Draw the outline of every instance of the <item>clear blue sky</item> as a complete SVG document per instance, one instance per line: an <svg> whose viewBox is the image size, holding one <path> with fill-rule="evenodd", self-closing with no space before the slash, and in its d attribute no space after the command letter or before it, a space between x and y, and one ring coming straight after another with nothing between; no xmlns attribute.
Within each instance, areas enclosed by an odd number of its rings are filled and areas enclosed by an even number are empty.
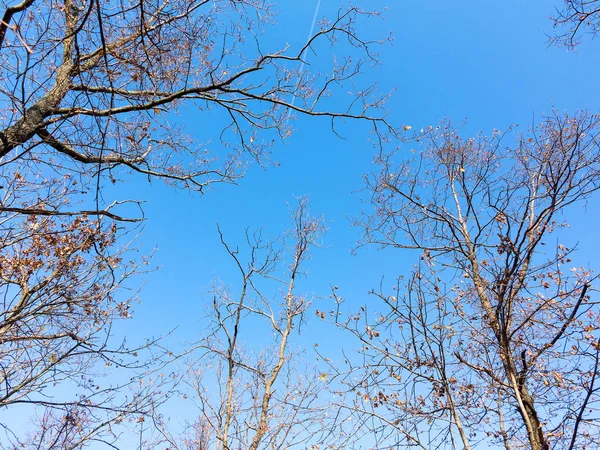
<svg viewBox="0 0 600 450"><path fill-rule="evenodd" d="M360 125L346 128L342 140L329 132L329 122L300 117L295 123L296 133L275 147L273 157L280 165L264 169L254 165L238 186L217 185L204 196L172 190L155 181L151 186L140 177L126 187L133 195L146 200L145 211L148 219L140 239L143 252L158 247L153 262L162 268L147 278L135 319L126 325L131 332L148 330L148 321L155 321L156 334L179 325L178 337L192 340L200 329L199 323L207 297L201 296L215 276L233 284L230 262L218 242L216 223L220 224L229 242L243 244L243 229L262 227L274 235L287 228L288 203L293 203L295 195L311 195L313 212L326 215L329 225L324 248L315 252L304 289L326 297L330 283L339 285L348 297L359 303L364 301L366 291L377 285L382 275L389 277L405 272L415 260L416 254L361 249L355 257L349 253L361 234L349 221L364 208L361 176L369 171L374 151L368 140L368 128ZM503 129L516 122L526 127L553 109L573 112L579 108L597 110L600 103L600 83L596 80L600 69L600 41L585 42L576 53L548 46L545 33L553 31L548 17L553 13L553 1L428 1L359 2L366 7L387 7L383 20L368 21L360 31L370 36L380 36L389 30L393 33L393 45L380 48L380 65L365 75L366 81L377 80L382 91L396 90L388 105L391 121L399 125L408 124L418 129L448 118L457 123L467 120L463 134ZM297 47L303 43L310 26L317 0L302 2L278 2L278 25L267 32L264 48L279 48L286 43ZM587 213L576 211L571 218L574 234L586 247L580 255L582 263L589 263L600 249L592 233L597 211L597 200L589 205ZM184 114L188 128L215 129L220 125L209 116L191 110ZM319 16L330 14L337 9L339 1L323 0ZM319 70L319 58L310 56L311 70Z"/></svg>

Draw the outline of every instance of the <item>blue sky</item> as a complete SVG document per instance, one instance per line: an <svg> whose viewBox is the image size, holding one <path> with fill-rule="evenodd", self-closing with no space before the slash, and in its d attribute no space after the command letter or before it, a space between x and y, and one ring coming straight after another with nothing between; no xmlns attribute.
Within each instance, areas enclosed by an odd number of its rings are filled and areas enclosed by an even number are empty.
<svg viewBox="0 0 600 450"><path fill-rule="evenodd" d="M368 206L361 191L363 174L369 172L374 154L367 125L355 124L344 128L343 140L331 133L328 121L302 117L294 122L295 134L275 146L272 158L280 165L263 168L253 165L238 186L217 185L204 196L172 189L137 178L126 187L132 194L145 200L146 223L140 241L143 253L157 247L153 262L162 268L146 278L135 320L126 324L130 332L147 331L150 320L157 334L179 325L178 338L192 341L199 330L206 297L202 295L215 277L232 284L232 265L219 244L216 228L218 222L231 243L243 244L243 229L264 227L267 233L278 234L288 228L287 215L296 195L310 195L314 214L326 214L329 228L324 247L314 252L304 290L327 297L329 284L339 285L354 302L363 303L367 291L377 285L382 276L393 277L408 270L419 255L362 248L354 256L350 253L361 233L350 221ZM396 90L388 105L390 122L419 129L447 117L457 124L466 121L462 134L490 133L493 128L504 129L515 123L525 128L554 109L573 112L579 108L597 109L600 98L600 85L594 80L600 66L599 41L585 42L576 53L548 46L546 33L551 33L552 2L504 1L361 2L363 7L387 7L382 19L368 20L359 31L374 37L393 32L393 44L380 48L380 65L365 73L365 81L377 80L382 91ZM287 42L294 48L304 43L317 1L278 3L278 24L266 31L264 47L279 48ZM586 211L574 211L571 220L573 235L586 246L579 256L583 264L590 263L599 248L592 234L597 202L590 203ZM191 109L182 115L189 130L200 125L203 130L218 129L220 123ZM340 4L331 0L323 0L318 17L333 13ZM309 70L319 71L319 55L309 57Z"/></svg>
<svg viewBox="0 0 600 450"><path fill-rule="evenodd" d="M322 248L314 250L301 290L316 295L315 308L329 310L329 285L337 285L351 308L368 301L367 291L377 287L383 275L389 280L406 273L419 259L418 253L361 248L351 255L361 232L350 221L368 207L361 177L370 171L374 153L367 124L351 124L343 128L343 139L331 134L329 121L301 117L294 122L295 134L273 148L273 160L279 164L265 168L253 165L238 185L216 185L204 196L168 188L161 183L136 178L124 187L132 197L145 200L146 223L138 243L143 254L156 249L152 263L161 269L143 278L142 303L135 306L135 318L119 325L132 337L157 336L177 327L170 341L173 346L200 338L204 327L205 308L211 297L204 294L216 277L235 287L236 269L217 239L217 223L230 244L244 246L244 229L264 227L266 234L277 235L289 228L288 215L295 196L310 195L313 213L326 216L329 229ZM374 37L393 32L393 43L380 49L380 65L365 73L365 82L378 81L381 91L396 91L388 104L389 120L398 126L409 125L418 130L447 118L458 124L464 122L463 135L486 133L516 124L526 128L553 110L573 112L584 107L596 112L600 103L600 84L596 79L600 69L600 40L585 43L575 52L548 46L546 34L553 32L550 20L554 4L546 1L440 1L391 1L359 2L369 8L387 7L382 19L369 20L358 30ZM301 2L278 2L278 24L266 32L264 48L277 49L288 43L294 48L303 45L318 0ZM594 231L599 202L593 199L585 209L575 208L568 218L571 223L569 244L579 241L582 248L577 258L580 265L592 265L600 247ZM309 316L309 326L302 335L306 344L318 341L327 351L335 353L341 342L326 339L334 330ZM218 130L221 125L216 118L191 109L181 112L187 129ZM337 0L322 0L319 17L335 12L340 4ZM319 55L310 57L308 70L320 71Z"/></svg>

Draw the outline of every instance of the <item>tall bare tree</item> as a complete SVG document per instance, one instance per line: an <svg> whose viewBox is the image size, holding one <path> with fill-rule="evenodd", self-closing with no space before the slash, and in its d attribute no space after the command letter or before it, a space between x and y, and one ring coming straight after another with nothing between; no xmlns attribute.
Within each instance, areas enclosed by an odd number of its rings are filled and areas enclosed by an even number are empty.
<svg viewBox="0 0 600 450"><path fill-rule="evenodd" d="M370 302L362 311L337 322L360 339L366 363L345 380L357 396L354 409L374 418L379 447L464 448L499 446L509 449L566 449L595 448L600 445L598 411L600 404L600 319L591 270L573 264L572 249L565 244L568 216L600 188L600 117L582 112L572 117L554 115L510 144L502 133L495 131L491 137L461 138L447 122L423 138L425 143L412 160L397 153L380 155L379 171L368 177L368 189L372 193L373 211L362 222L367 243L422 252L421 260L407 280L402 278L373 292L380 302Z"/></svg>
<svg viewBox="0 0 600 450"><path fill-rule="evenodd" d="M196 347L186 378L191 394L199 408L199 415L184 433L183 439L168 438L173 448L187 449L212 448L226 450L242 448L254 450L261 449L314 448L339 443L340 439L330 428L333 416L328 416L327 402L320 399L319 395L323 390L323 382L314 369L304 367L298 338L312 300L309 296L298 293L298 281L304 273L303 268L313 246L319 245L324 231L323 219L310 216L306 199L301 199L292 217L293 227L284 240L269 241L264 238L261 232L247 233L248 249L233 248L221 237L223 245L237 268L240 281L233 290L218 283L213 293L214 299L208 318L210 322L206 335Z"/></svg>

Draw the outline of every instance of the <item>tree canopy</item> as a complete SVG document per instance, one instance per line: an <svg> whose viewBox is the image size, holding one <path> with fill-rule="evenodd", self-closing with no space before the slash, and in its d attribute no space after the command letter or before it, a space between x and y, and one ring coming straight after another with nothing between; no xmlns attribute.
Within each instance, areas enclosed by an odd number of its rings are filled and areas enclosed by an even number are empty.
<svg viewBox="0 0 600 450"><path fill-rule="evenodd" d="M366 5L317 1L309 6L263 0L0 0L0 449L172 449L183 450L395 448L450 449L592 449L600 446L599 417L600 320L595 273L586 260L589 238L569 229L594 217L600 180L600 117L594 107L600 97L586 71L600 23L598 1L559 1L544 16L550 48L542 56L544 36L539 32L540 58L531 51L533 7L523 7L524 25L495 24L514 13L515 6L436 2L416 7L376 1ZM189 257L171 265L149 242L179 242L171 253L182 256L201 242L202 271ZM278 195L288 195L291 174L300 181L288 196L291 224L286 232L273 222ZM162 311L153 303L158 322L143 322L133 313L140 301L161 296ZM461 114L480 104L475 123L493 131L476 133ZM500 42L522 40L525 50L511 49L515 59L505 59ZM185 211L172 215L175 192L186 192ZM181 284L204 291L198 299L179 296ZM185 336L165 325L168 314L179 318ZM498 125L493 123L512 101L518 107ZM549 113L534 112L531 125L519 126L540 103ZM146 217L158 200L163 202L160 217ZM352 261L339 255L351 252L349 240L358 240ZM590 100L565 112L564 97L576 102ZM163 270L180 273L170 280L160 277ZM206 221L226 220L206 231ZM246 227L259 216L263 227ZM441 122L436 108L449 108ZM159 222L159 237L148 232ZM503 86L522 86L509 94Z"/></svg>

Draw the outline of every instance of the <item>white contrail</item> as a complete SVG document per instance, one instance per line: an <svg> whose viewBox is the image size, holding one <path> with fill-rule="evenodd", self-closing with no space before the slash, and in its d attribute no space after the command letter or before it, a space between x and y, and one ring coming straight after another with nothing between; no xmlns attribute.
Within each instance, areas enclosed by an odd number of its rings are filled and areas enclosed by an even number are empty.
<svg viewBox="0 0 600 450"><path fill-rule="evenodd" d="M309 41L313 35L314 29L316 24L317 18L321 3L321 0L318 0L317 3L310 28L306 41ZM306 57L302 58L299 69L295 91L298 89L308 56L308 52L307 50ZM296 95L294 94L292 99L291 106L294 106L296 98ZM287 115L289 120L292 109L288 109L288 113Z"/></svg>

